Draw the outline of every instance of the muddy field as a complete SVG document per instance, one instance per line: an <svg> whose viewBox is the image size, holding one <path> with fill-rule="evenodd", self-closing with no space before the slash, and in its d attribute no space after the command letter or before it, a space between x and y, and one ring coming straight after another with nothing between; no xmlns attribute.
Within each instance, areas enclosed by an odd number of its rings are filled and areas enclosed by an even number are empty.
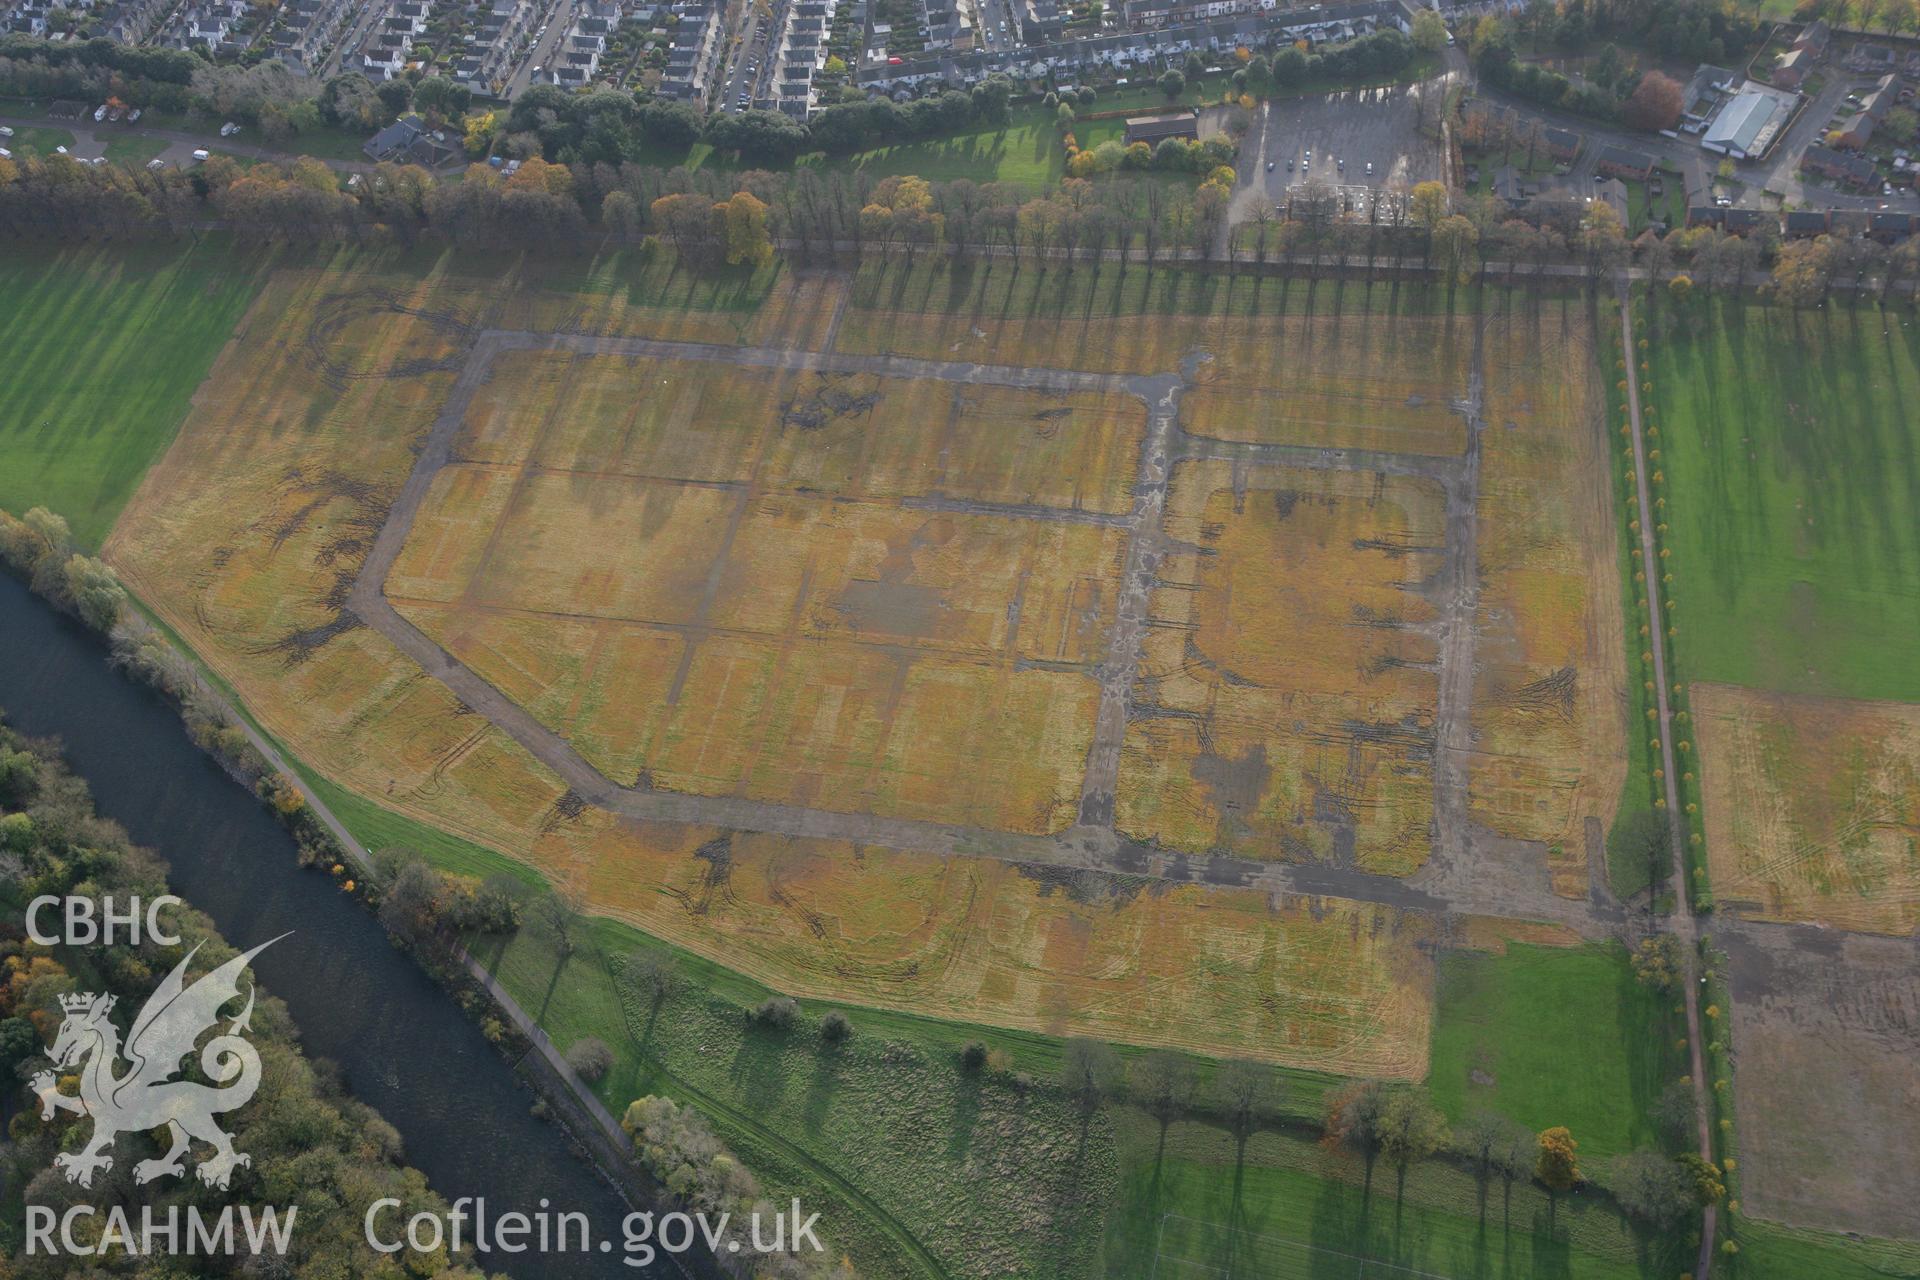
<svg viewBox="0 0 1920 1280"><path fill-rule="evenodd" d="M1920 951L1911 940L1839 934L1815 928L1745 925L1718 935L1732 962L1733 1044L1739 1061L1736 1097L1742 1155L1742 1194L1746 1212L1795 1225L1909 1239L1920 1233L1920 1204L1911 1193L1920 1183L1920 968Z"/></svg>

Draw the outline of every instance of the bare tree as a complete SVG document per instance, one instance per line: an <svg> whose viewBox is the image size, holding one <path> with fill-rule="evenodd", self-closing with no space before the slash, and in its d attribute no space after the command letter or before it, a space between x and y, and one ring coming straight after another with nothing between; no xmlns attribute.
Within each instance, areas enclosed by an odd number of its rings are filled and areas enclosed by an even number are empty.
<svg viewBox="0 0 1920 1280"><path fill-rule="evenodd" d="M1083 1037L1067 1039L1063 1050L1061 1076L1064 1089L1086 1112L1095 1111L1116 1089L1121 1077L1120 1063L1113 1049L1105 1043Z"/></svg>

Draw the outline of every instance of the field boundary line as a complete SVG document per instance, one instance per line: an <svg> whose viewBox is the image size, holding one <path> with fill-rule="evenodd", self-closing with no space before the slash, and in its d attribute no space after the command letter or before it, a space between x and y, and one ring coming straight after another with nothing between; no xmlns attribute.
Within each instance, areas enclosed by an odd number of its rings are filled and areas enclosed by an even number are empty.
<svg viewBox="0 0 1920 1280"><path fill-rule="evenodd" d="M1277 1242L1295 1247L1308 1254L1348 1260L1356 1264L1356 1277L1364 1277L1369 1268L1383 1268L1412 1280L1454 1280L1450 1276L1325 1246L1312 1244L1281 1235L1249 1231L1242 1234L1254 1240ZM1165 1225L1168 1219L1177 1219L1203 1228L1218 1229L1220 1224L1171 1211L1162 1214L1160 1233L1156 1236L1155 1257L1155 1271L1162 1255ZM1232 1270L1185 1258L1177 1260L1184 1265L1199 1265L1214 1271L1224 1271L1231 1278Z"/></svg>
<svg viewBox="0 0 1920 1280"><path fill-rule="evenodd" d="M1683 944L1682 988L1688 1031L1691 1073L1694 1084L1700 1158L1711 1164L1714 1156L1711 1123L1713 1107L1707 1081L1699 1000L1698 947L1699 932L1686 866L1684 821L1679 800L1667 653L1663 630L1658 560L1653 538L1655 525L1641 407L1629 288L1623 280L1618 289L1622 349L1626 378L1641 552L1645 569L1648 611L1653 623L1648 629L1653 661L1669 844L1676 886L1674 915L1667 917L1668 926ZM1697 1280L1709 1280L1717 1222L1716 1204L1704 1205L1700 1250L1694 1274Z"/></svg>
<svg viewBox="0 0 1920 1280"><path fill-rule="evenodd" d="M1098 668L1101 696L1074 821L1062 830L1041 834L748 798L624 785L607 777L569 741L403 616L386 594L386 584L439 471L450 463L470 405L503 352L541 351L711 363L783 371L880 376L1037 391L1121 393L1137 397L1148 416L1130 512L1120 518L1130 537L1120 583L1122 597L1138 596L1139 623L1164 539L1156 493L1167 485L1176 461L1199 455L1357 473L1410 473L1440 484L1447 498L1449 585L1442 656L1471 655L1473 587L1470 546L1478 466L1474 428L1480 408L1479 336L1471 384L1451 408L1469 419L1468 450L1456 457L1328 447L1244 445L1189 436L1178 421L1180 392L1197 377L1204 350L1190 352L1178 373L1115 374L930 359L507 329L473 331L466 358L348 592L344 611L379 634L553 773L576 799L622 817L790 837L846 841L932 855L990 858L1020 866L1095 870L1120 876L1299 897L1335 897L1438 918L1478 909L1468 877L1395 877L1361 870L1216 855L1199 865L1191 855L1130 839L1113 825L1113 787L1137 647L1123 636L1125 617L1116 615ZM1561 924L1587 937L1610 936L1615 922L1578 903L1542 892L1501 912ZM1444 735L1464 755L1436 780L1436 804L1464 817L1465 733ZM1442 823L1441 860L1465 835L1457 823ZM1437 708L1461 718L1466 694L1462 687Z"/></svg>

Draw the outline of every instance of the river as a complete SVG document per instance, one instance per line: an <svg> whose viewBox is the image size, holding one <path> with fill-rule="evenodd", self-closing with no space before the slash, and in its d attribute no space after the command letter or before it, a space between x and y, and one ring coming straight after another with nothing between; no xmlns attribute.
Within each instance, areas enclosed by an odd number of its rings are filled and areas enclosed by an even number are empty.
<svg viewBox="0 0 1920 1280"><path fill-rule="evenodd" d="M244 949L291 930L253 962L260 979L292 1012L308 1054L338 1063L354 1096L379 1111L403 1135L406 1159L447 1199L485 1196L490 1215L510 1209L536 1213L543 1196L552 1208L586 1213L597 1237L616 1241L613 1255L496 1254L482 1258L486 1267L525 1280L581 1276L667 1276L678 1271L626 1266L617 1248L624 1203L590 1165L572 1155L560 1130L531 1115L533 1097L455 1003L391 942L372 915L337 889L328 877L297 867L293 840L254 799L190 741L177 714L156 695L109 668L102 641L0 572L0 703L13 727L31 735L59 738L71 767L90 784L98 810L168 861L173 890L211 916L230 943Z"/></svg>

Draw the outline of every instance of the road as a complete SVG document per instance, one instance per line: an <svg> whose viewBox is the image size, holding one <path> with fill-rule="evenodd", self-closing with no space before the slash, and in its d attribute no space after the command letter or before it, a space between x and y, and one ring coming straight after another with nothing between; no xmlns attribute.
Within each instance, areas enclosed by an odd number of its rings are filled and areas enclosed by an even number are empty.
<svg viewBox="0 0 1920 1280"><path fill-rule="evenodd" d="M977 8L980 18L980 29L983 47L991 51L1000 51L1018 48L1021 43L1020 28L1010 0L978 0Z"/></svg>
<svg viewBox="0 0 1920 1280"><path fill-rule="evenodd" d="M159 138L167 141L168 146L157 158L183 168L193 164L192 152L203 147L214 153L271 161L288 161L298 158L297 139L293 150L177 130L136 126L51 121L44 117L0 116L0 123L17 128L61 128L72 134L76 142L70 150L75 159L88 159L104 156L107 143L114 140L137 137ZM373 162L365 160L324 160L328 167L342 173L367 172L374 168Z"/></svg>
<svg viewBox="0 0 1920 1280"><path fill-rule="evenodd" d="M774 19L763 22L756 4L749 0L735 45L728 56L728 68L721 92L714 105L718 109L731 112L741 110L740 96L745 93L749 106L767 72L769 45L779 24Z"/></svg>
<svg viewBox="0 0 1920 1280"><path fill-rule="evenodd" d="M1686 826L1679 800L1670 695L1671 685L1665 640L1661 591L1653 533L1656 523L1649 480L1629 291L1623 279L1618 291L1640 531L1639 537L1650 616L1655 620L1649 635L1653 662L1669 840L1676 891L1674 912L1665 923L1682 948L1681 983L1688 1028L1691 1075L1696 1097L1699 1155L1710 1163L1714 1157L1711 1123L1712 1097L1705 1066L1699 996L1699 933L1691 902L1691 883L1686 871ZM1697 1280L1708 1280L1713 1254L1717 1206L1709 1202L1704 1209L1700 1252L1694 1274Z"/></svg>
<svg viewBox="0 0 1920 1280"><path fill-rule="evenodd" d="M362 44L388 13L387 4L369 0L349 20L328 56L316 73L316 78L323 83L339 73L344 68L358 68L357 60Z"/></svg>
<svg viewBox="0 0 1920 1280"><path fill-rule="evenodd" d="M539 32L544 25L544 32L536 37L529 52L522 57L508 81L505 95L511 100L535 83L533 68L537 67L549 72L560 54L567 33L573 24L575 0L549 0L535 29ZM542 83L551 83L550 79L542 78Z"/></svg>

